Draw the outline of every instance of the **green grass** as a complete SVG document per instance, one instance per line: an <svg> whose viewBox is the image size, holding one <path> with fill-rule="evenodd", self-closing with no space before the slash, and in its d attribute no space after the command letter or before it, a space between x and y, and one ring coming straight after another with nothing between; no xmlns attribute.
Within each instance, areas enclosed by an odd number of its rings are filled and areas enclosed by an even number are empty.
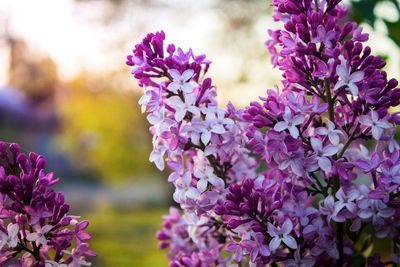
<svg viewBox="0 0 400 267"><path fill-rule="evenodd" d="M90 222L89 230L93 237L90 243L91 247L98 255L93 262L93 266L115 267L124 266L143 267L168 266L164 251L159 250L155 236L155 232L160 228L162 221L161 216L169 211L162 209L154 209L135 211L120 211L107 209L106 210L86 215Z"/></svg>

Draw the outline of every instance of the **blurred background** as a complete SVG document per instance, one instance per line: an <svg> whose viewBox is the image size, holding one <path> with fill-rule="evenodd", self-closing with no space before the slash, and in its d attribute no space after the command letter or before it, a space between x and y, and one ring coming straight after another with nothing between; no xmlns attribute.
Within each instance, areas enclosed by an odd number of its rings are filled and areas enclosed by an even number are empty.
<svg viewBox="0 0 400 267"><path fill-rule="evenodd" d="M206 53L213 62L210 74L218 88L220 104L224 106L230 100L239 107L243 107L280 81L280 72L272 68L264 44L267 28L280 27L272 21L270 1L260 0L23 0L0 0L0 139L9 142L19 142L25 151L35 151L46 156L48 160L47 168L62 178L58 186L72 205L74 213L90 220L90 231L93 235L91 245L98 254L93 266L166 266L167 262L162 252L158 250L154 234L161 225L161 215L167 212L173 190L166 182L167 173L160 173L148 162L151 140L146 120L137 103L142 91L131 77L129 68L124 65L125 57L148 31L165 30L168 44L172 42L185 49L192 47L196 54ZM400 28L398 0L361 0L344 2L351 8L350 15L371 34L370 44L375 52L388 60L387 70L390 77L400 78Z"/></svg>

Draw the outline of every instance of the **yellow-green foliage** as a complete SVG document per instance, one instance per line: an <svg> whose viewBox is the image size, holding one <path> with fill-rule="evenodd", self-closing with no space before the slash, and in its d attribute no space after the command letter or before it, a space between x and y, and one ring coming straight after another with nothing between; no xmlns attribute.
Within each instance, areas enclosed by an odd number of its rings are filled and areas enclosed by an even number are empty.
<svg viewBox="0 0 400 267"><path fill-rule="evenodd" d="M142 176L154 169L148 161L151 147L151 141L147 123L140 112L138 102L138 93L118 89L112 76L106 77L92 77L88 75L81 75L71 82L64 96L60 97L60 110L63 126L59 139L64 147L73 155L74 163L92 169L107 181L118 182Z"/></svg>
<svg viewBox="0 0 400 267"><path fill-rule="evenodd" d="M168 213L167 209L155 209L157 210L124 211L107 210L84 216L91 221L89 228L89 232L94 236L90 243L91 247L98 255L93 263L93 266L113 267L120 266L145 267L168 266L167 259L164 251L159 250L155 233L161 226L161 215Z"/></svg>

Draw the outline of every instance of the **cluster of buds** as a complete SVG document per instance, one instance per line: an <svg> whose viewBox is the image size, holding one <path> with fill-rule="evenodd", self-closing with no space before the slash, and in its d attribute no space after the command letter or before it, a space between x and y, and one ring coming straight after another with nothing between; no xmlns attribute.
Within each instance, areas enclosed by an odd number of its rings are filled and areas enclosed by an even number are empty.
<svg viewBox="0 0 400 267"><path fill-rule="evenodd" d="M92 237L85 230L88 226L89 222L85 220L79 221L79 216L68 215L69 205L65 203L63 194L50 188L58 182L53 173L45 173L45 158L32 152L27 155L21 152L17 144L8 145L0 141L0 265L27 267L70 267L88 266L92 264L86 260L86 256L96 256L90 249L87 241Z"/></svg>

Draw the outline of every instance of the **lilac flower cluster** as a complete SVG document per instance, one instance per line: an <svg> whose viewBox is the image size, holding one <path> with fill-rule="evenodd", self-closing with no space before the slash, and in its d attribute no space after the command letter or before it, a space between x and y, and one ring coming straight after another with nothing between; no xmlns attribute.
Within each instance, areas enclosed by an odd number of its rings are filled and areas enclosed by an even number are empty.
<svg viewBox="0 0 400 267"><path fill-rule="evenodd" d="M164 42L165 36L163 32L146 35L141 44L135 46L133 55L128 56L127 65L135 66L132 72L139 83L145 89L144 96L139 100L143 110L148 112L147 118L152 126L150 130L153 135L153 144L154 148L150 156L150 161L154 162L159 169L163 170L166 163L173 171L167 179L175 185L174 200L185 208L197 214L201 214L212 209L219 200L223 199L226 184L240 181L248 176L255 176L255 160L249 157L249 152L245 147L246 142L244 125L241 118L241 112L234 109L231 104L226 111L217 107L216 91L210 78L204 78L211 62L205 59L204 55L196 56L191 50L184 52L181 48L176 49L174 45L168 45L164 53Z"/></svg>
<svg viewBox="0 0 400 267"><path fill-rule="evenodd" d="M349 266L354 263L382 266L386 264L399 264L400 232L400 146L394 137L400 116L388 111L400 103L400 90L395 79L388 80L383 68L386 63L379 57L371 54L371 48L364 45L369 37L353 22L345 22L347 11L338 0L273 0L274 20L284 22L283 30L269 31L270 39L265 43L272 56L272 63L283 71L282 90L277 87L243 110L237 110L230 103L224 111L217 107L216 92L210 78L205 77L210 64L203 56L195 56L191 50L184 52L173 45L164 46L165 33L148 34L128 58L127 64L133 66L133 74L145 91L141 101L143 111L147 111L154 148L150 158L162 171L166 164L172 171L168 180L175 185L174 199L183 208L184 216L174 209L164 220L164 225L158 236L162 248L170 248L171 266L261 266L281 264L285 266ZM393 252L390 258L383 259L372 247L379 238L390 242Z"/></svg>
<svg viewBox="0 0 400 267"><path fill-rule="evenodd" d="M27 155L21 152L17 144L8 145L0 141L0 265L10 264L8 266L38 267L43 266L47 267L66 266L76 267L81 266L88 266L92 264L86 260L86 256L95 256L94 252L90 251L87 242L91 237L85 230L89 224L87 220L78 221L78 216L68 215L69 205L65 203L63 194L55 191L51 187L58 182L53 173L45 173L45 158L32 152ZM12 260L18 258L18 263Z"/></svg>

